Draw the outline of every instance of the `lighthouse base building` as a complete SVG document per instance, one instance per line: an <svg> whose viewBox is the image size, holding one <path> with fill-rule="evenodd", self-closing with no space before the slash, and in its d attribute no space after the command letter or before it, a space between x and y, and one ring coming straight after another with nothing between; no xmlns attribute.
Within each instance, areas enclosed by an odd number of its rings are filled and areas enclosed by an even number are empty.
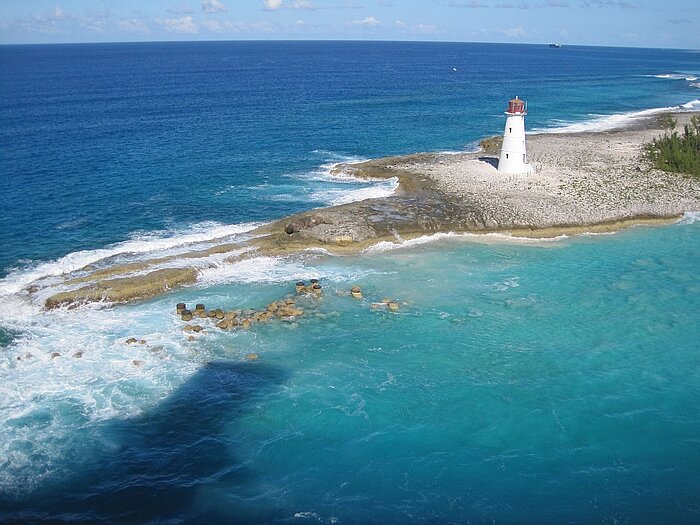
<svg viewBox="0 0 700 525"><path fill-rule="evenodd" d="M503 173L517 175L528 175L533 172L533 168L528 162L525 139L525 132L524 119L527 112L526 103L517 97L509 102L508 110L505 112L506 120L501 151L498 164L498 171Z"/></svg>

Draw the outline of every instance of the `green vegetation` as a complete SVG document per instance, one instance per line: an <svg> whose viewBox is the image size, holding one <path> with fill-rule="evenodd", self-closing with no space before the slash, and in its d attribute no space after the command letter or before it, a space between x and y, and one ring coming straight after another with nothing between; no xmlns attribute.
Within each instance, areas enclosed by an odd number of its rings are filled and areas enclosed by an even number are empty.
<svg viewBox="0 0 700 525"><path fill-rule="evenodd" d="M700 177L700 116L692 116L690 124L685 124L682 135L675 130L678 121L669 115L662 119L662 127L666 130L664 134L645 146L647 156L655 167L665 171L685 173Z"/></svg>

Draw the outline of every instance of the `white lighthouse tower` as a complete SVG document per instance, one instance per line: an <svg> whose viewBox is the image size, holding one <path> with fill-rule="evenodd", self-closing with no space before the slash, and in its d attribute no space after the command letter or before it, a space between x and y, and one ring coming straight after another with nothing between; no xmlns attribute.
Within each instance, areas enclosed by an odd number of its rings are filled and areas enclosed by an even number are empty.
<svg viewBox="0 0 700 525"><path fill-rule="evenodd" d="M515 99L509 100L508 110L504 113L507 117L505 126L501 151L498 164L498 171L509 174L528 175L532 173L533 168L527 161L525 138L524 118L527 113L526 101L520 100L516 95Z"/></svg>

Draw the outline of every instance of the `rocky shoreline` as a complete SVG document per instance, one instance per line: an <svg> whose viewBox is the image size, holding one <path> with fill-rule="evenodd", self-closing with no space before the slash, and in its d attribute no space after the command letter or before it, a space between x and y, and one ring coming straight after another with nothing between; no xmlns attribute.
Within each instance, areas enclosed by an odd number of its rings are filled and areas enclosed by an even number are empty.
<svg viewBox="0 0 700 525"><path fill-rule="evenodd" d="M428 153L378 159L356 164L340 164L336 170L367 179L398 179L399 185L395 194L385 198L373 199L301 213L265 225L251 232L252 239L243 246L226 244L208 250L179 255L178 259L196 259L241 248L240 252L226 260L231 262L244 257L293 254L317 247L336 254L357 253L381 241L396 241L441 232L501 233L514 236L544 237L591 232L614 231L633 224L659 224L676 221L684 212L700 210L700 180L653 169L643 157L643 145L662 132L658 117L635 123L634 128L588 133L528 135L528 152L535 174L521 177L501 174L496 170L498 138L484 139L480 152L456 154ZM197 271L194 267L154 269L163 259L96 269L84 268L80 276L64 275L64 284L72 288L50 295L44 305L51 308L101 301L119 303L145 299L177 287L197 282ZM675 114L681 125L690 119L688 113ZM27 288L30 293L38 292L42 287L37 283Z"/></svg>

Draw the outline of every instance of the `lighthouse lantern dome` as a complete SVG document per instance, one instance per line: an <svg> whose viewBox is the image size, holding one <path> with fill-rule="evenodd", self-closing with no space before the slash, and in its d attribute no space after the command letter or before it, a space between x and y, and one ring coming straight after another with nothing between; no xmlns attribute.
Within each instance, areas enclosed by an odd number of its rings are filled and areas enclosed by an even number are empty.
<svg viewBox="0 0 700 525"><path fill-rule="evenodd" d="M508 110L505 112L509 114L526 115L527 113L526 101L520 99L516 96L515 98L509 101L508 106Z"/></svg>

